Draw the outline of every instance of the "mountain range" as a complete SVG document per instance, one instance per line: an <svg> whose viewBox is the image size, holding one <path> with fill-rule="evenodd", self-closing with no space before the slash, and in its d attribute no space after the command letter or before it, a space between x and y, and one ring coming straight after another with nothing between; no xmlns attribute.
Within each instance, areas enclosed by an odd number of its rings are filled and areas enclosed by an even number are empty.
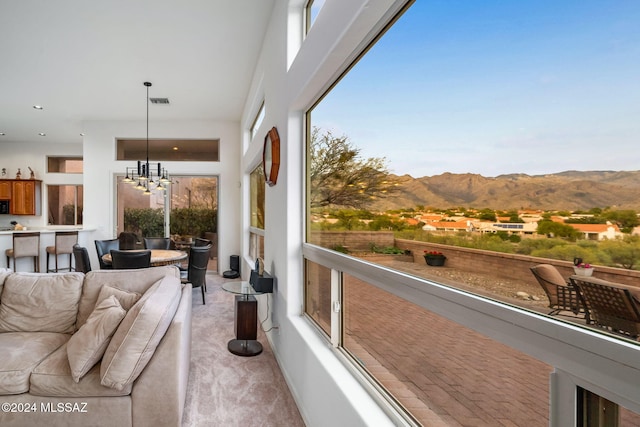
<svg viewBox="0 0 640 427"><path fill-rule="evenodd" d="M470 173L462 174L446 173L439 175L414 178L409 175L395 176L399 184L396 191L384 198L377 199L370 208L381 211L419 206L442 208L461 207L482 209L486 208L502 210L518 209L565 210L573 211L600 208L631 209L640 210L640 171L567 171L558 173L541 175L512 174L489 177Z"/></svg>

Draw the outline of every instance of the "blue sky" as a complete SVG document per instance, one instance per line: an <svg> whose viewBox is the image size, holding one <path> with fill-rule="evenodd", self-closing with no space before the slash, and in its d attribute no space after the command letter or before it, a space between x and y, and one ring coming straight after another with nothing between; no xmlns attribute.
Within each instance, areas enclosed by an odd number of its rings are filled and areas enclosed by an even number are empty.
<svg viewBox="0 0 640 427"><path fill-rule="evenodd" d="M640 170L640 0L497 1L418 0L312 112L312 123L340 135L347 135L365 157L386 157L391 172L417 177L437 175L445 172L464 173L469 172L492 176L509 173L543 174L571 170Z"/></svg>

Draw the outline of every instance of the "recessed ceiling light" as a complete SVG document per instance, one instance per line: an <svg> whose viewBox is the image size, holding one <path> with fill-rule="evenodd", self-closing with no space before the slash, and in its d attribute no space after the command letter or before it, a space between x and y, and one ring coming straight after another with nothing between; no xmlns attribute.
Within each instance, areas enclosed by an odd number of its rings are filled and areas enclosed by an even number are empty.
<svg viewBox="0 0 640 427"><path fill-rule="evenodd" d="M33 105L33 108L39 110L43 110L43 106L37 105Z"/></svg>
<svg viewBox="0 0 640 427"><path fill-rule="evenodd" d="M85 134L83 133L78 134L81 136L85 136Z"/></svg>
<svg viewBox="0 0 640 427"><path fill-rule="evenodd" d="M173 149L174 151L178 151L180 149L176 146L174 146Z"/></svg>
<svg viewBox="0 0 640 427"><path fill-rule="evenodd" d="M42 136L46 136L46 133L40 132L39 135Z"/></svg>

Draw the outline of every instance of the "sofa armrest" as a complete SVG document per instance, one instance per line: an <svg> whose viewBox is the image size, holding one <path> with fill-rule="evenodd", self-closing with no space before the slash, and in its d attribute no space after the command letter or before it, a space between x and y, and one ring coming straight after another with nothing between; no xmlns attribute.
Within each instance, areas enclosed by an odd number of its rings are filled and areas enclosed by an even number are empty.
<svg viewBox="0 0 640 427"><path fill-rule="evenodd" d="M134 383L132 390L132 422L134 426L141 425L181 426L188 382L191 351L192 289L190 284L186 284L183 288L180 302L173 321L148 364Z"/></svg>

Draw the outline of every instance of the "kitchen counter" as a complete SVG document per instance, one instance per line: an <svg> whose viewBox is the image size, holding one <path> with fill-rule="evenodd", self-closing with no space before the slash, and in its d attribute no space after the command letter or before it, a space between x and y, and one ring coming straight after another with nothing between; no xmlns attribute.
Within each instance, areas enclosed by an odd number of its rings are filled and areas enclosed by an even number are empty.
<svg viewBox="0 0 640 427"><path fill-rule="evenodd" d="M46 246L55 246L55 231L72 231L79 230L78 241L79 245L86 247L90 250L94 246L93 239L93 233L96 229L95 227L83 226L27 226L27 230L2 230L0 227L0 257L4 261L0 262L0 267L6 267L6 263L5 250L13 247L13 241L12 237L14 233L19 233L40 232L40 272L46 272ZM33 271L33 263L31 258L19 258L17 261L17 271ZM13 268L13 260L12 262L12 270Z"/></svg>
<svg viewBox="0 0 640 427"><path fill-rule="evenodd" d="M19 233L22 232L30 232L37 231L43 234L50 233L54 233L57 231L93 231L96 229L91 227L75 226L48 226L44 227L40 226L36 226L30 227L28 226L26 230L14 230L8 227L0 227L0 235L7 234L11 235L15 232Z"/></svg>

